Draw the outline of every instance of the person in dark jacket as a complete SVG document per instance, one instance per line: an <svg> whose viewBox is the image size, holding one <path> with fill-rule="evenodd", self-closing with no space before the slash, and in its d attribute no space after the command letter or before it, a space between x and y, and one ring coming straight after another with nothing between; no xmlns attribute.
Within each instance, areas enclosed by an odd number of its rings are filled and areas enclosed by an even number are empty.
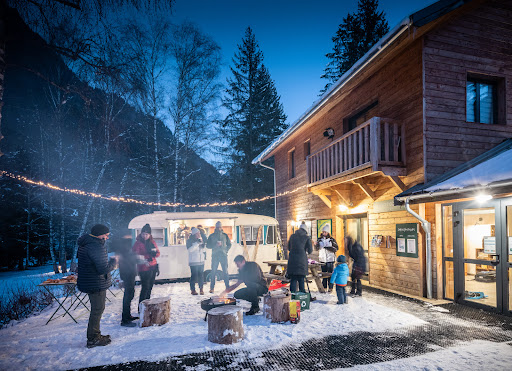
<svg viewBox="0 0 512 371"><path fill-rule="evenodd" d="M198 295L198 293L195 289L195 284L197 283L200 295L204 295L203 287L204 281L204 264L206 257L205 247L206 241L202 237L199 229L193 227L191 230L191 234L187 240L186 246L188 251L189 266L191 271L190 286L192 296L193 295Z"/></svg>
<svg viewBox="0 0 512 371"><path fill-rule="evenodd" d="M123 282L124 289L122 315L121 326L130 327L134 327L137 325L133 321L139 318L131 315L131 304L135 291L135 278L137 274L137 268L136 270L137 260L136 255L132 252L131 235L129 229L120 233L118 238L115 238L112 242L113 249L119 258L119 271L120 277Z"/></svg>
<svg viewBox="0 0 512 371"><path fill-rule="evenodd" d="M365 272L366 268L366 259L364 255L364 251L361 245L357 241L353 241L352 237L346 236L344 241L345 243L345 247L353 261L352 267L351 280L351 289L350 294L360 296L362 295L362 286L361 279Z"/></svg>
<svg viewBox="0 0 512 371"><path fill-rule="evenodd" d="M312 254L312 244L311 239L307 234L307 227L303 222L300 227L290 238L288 244L289 254L287 270L287 275L290 279L290 292L296 292L297 282L298 284L300 292L305 292L304 281L305 278L308 273L308 259L307 254Z"/></svg>
<svg viewBox="0 0 512 371"><path fill-rule="evenodd" d="M234 261L239 270L239 277L237 282L229 287L219 295L222 297L235 289L243 283L244 283L246 287L236 291L234 295L235 298L251 302L251 309L245 314L249 315L253 315L259 312L259 297L268 292L267 283L260 267L256 262L247 262L241 254L235 257Z"/></svg>
<svg viewBox="0 0 512 371"><path fill-rule="evenodd" d="M231 242L228 235L222 231L222 222L218 221L215 226L215 231L209 235L207 243L207 248L212 249L211 278L210 293L214 292L216 278L218 266L220 264L222 269L225 286L227 289L229 285L228 264L227 257L228 252L231 247Z"/></svg>
<svg viewBox="0 0 512 371"><path fill-rule="evenodd" d="M139 298L139 303L144 300L150 299L158 268L156 257L160 257L160 252L154 240L151 235L151 228L149 224L145 224L141 230L140 234L137 238L132 250L137 255L140 262L137 267L141 282L141 290Z"/></svg>
<svg viewBox="0 0 512 371"><path fill-rule="evenodd" d="M336 241L329 233L330 229L330 225L325 225L322 231L321 237L318 240L315 246L319 251L319 260L322 264L322 272L333 273L334 265L335 260L336 262L336 252L338 249L338 245ZM327 278L323 278L322 283L325 290L328 286L331 293L333 289L333 283L330 282L329 277L325 277Z"/></svg>
<svg viewBox="0 0 512 371"><path fill-rule="evenodd" d="M115 267L116 263L115 259L108 259L105 243L109 236L109 228L100 224L92 226L91 233L82 235L78 240L78 249L77 256L78 260L77 281L77 286L80 291L88 294L91 307L87 331L87 347L104 346L109 344L111 340L109 335L102 335L100 329L100 321L105 308L106 290L111 286L111 277L110 273Z"/></svg>

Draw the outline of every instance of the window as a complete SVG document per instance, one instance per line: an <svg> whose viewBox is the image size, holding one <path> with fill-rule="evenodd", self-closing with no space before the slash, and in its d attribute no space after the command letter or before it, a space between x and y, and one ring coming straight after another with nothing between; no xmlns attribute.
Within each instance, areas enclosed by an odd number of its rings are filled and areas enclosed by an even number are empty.
<svg viewBox="0 0 512 371"><path fill-rule="evenodd" d="M498 85L496 81L479 79L468 77L466 85L466 121L470 122L488 124L493 124L497 123L498 115L498 103L497 99L498 89Z"/></svg>
<svg viewBox="0 0 512 371"><path fill-rule="evenodd" d="M304 142L304 160L308 159L307 158L307 156L309 156L311 152L311 143L309 138L308 140Z"/></svg>
<svg viewBox="0 0 512 371"><path fill-rule="evenodd" d="M295 149L293 149L289 151L288 156L288 165L289 175L289 179L291 179L295 177Z"/></svg>
<svg viewBox="0 0 512 371"><path fill-rule="evenodd" d="M244 226L244 231L246 243L248 245L255 245L257 240L257 234L259 227L260 226ZM263 244L263 239L264 229L262 228L259 240L260 244ZM241 234L240 237L240 244L243 245L242 238Z"/></svg>
<svg viewBox="0 0 512 371"><path fill-rule="evenodd" d="M271 225L272 226L268 226L267 233L267 237L266 244L276 244L277 242L277 236L276 234L277 230L275 226Z"/></svg>
<svg viewBox="0 0 512 371"><path fill-rule="evenodd" d="M373 117L378 116L378 101L375 101L363 109L358 112L354 115L345 120L344 130L347 132L354 129L358 126L369 120L369 119Z"/></svg>

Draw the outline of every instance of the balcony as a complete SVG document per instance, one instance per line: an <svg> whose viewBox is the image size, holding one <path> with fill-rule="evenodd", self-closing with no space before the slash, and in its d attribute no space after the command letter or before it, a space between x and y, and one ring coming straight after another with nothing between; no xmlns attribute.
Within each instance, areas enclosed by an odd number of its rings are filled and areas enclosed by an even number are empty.
<svg viewBox="0 0 512 371"><path fill-rule="evenodd" d="M328 186L332 184L345 182L380 172L388 176L396 177L400 175L406 175L405 125L388 118L373 117L320 150L307 157L307 164L308 188Z"/></svg>

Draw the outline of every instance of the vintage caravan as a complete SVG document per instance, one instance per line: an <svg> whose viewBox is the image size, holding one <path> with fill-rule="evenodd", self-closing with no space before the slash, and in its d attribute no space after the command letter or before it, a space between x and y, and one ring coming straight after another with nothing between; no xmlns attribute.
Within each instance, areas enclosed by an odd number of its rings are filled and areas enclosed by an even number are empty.
<svg viewBox="0 0 512 371"><path fill-rule="evenodd" d="M237 268L232 259L237 255L245 255L248 260L255 261L259 264L264 272L268 272L268 266L262 262L276 260L280 246L277 220L271 217L259 215L201 211L197 212L176 212L155 211L154 213L137 216L129 223L129 228L132 232L133 243L145 224L149 223L152 229L152 235L160 250L161 255L157 259L159 266L160 274L156 280L170 280L190 277L190 271L188 263L188 254L186 246L186 241L190 234L191 228L201 225L209 236L214 231L216 222L220 220L224 232L229 236L232 246L228 254L228 274L237 274ZM205 276L208 280L211 267L211 250L206 248Z"/></svg>

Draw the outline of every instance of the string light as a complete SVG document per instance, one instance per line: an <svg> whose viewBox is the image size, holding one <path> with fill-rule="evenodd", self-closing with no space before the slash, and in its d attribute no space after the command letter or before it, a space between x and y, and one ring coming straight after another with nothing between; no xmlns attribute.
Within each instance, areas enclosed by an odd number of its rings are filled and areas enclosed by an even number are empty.
<svg viewBox="0 0 512 371"><path fill-rule="evenodd" d="M106 196L101 194L64 187L60 187L47 182L39 181L35 181L24 176L12 174L6 171L0 170L0 176L4 176L29 184L57 191L80 195L83 196L97 198L115 202L132 203L141 205L167 207L205 208L210 207L228 206L243 205L252 203L261 202L276 198L285 196L296 192L306 187L306 185L301 186L289 191L282 192L274 196L266 196L259 198L247 199L243 201L220 202L197 204L174 203L168 202L163 203L143 201L131 198L111 196Z"/></svg>

